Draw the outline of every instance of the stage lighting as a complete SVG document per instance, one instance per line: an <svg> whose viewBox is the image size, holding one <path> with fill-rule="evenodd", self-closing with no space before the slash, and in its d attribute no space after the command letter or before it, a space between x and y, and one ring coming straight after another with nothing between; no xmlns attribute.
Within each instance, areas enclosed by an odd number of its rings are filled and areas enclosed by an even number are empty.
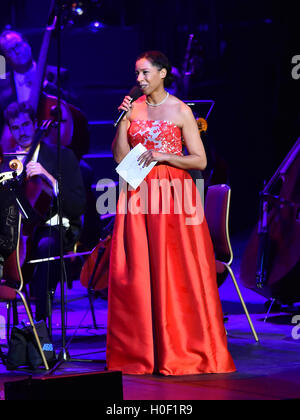
<svg viewBox="0 0 300 420"><path fill-rule="evenodd" d="M72 5L72 11L75 15L82 16L84 14L83 3L81 2L73 2Z"/></svg>
<svg viewBox="0 0 300 420"><path fill-rule="evenodd" d="M92 32L96 32L105 27L105 25L99 21L95 21L95 22L90 23L89 28Z"/></svg>
<svg viewBox="0 0 300 420"><path fill-rule="evenodd" d="M78 6L75 10L75 12L79 15L83 15L84 11L79 7Z"/></svg>

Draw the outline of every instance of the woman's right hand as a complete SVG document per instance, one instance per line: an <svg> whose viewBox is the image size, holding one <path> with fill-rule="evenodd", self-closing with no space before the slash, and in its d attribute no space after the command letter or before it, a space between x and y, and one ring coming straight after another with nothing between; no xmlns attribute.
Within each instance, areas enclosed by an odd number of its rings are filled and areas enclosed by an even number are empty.
<svg viewBox="0 0 300 420"><path fill-rule="evenodd" d="M118 109L120 112L124 110L125 112L126 110L126 114L123 119L124 120L128 119L128 118L130 115L132 108L132 98L129 96L125 96L125 97L122 103L118 108Z"/></svg>

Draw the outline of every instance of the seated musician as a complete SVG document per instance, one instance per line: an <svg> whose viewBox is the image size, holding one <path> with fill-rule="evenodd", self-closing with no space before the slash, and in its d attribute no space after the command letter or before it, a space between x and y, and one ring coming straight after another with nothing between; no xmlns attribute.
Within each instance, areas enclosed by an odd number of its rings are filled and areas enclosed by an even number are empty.
<svg viewBox="0 0 300 420"><path fill-rule="evenodd" d="M81 240L82 250L88 250L97 245L101 228L101 222L96 209L95 198L92 188L92 180L93 174L92 169L82 158L89 150L89 135L88 122L86 117L77 106L79 99L68 85L68 69L60 68L60 93L65 104L62 118L69 120L63 131L62 140L63 144L68 144L68 148L74 151L79 163L87 195L86 215ZM4 116L4 111L10 103L30 100L36 75L39 71L38 65L35 61L30 44L21 33L11 30L5 30L0 35L0 52L6 59L8 67L5 79L0 79L0 136L4 152L9 150L14 146L9 131L5 125ZM38 108L38 115L40 120L47 119L48 112L56 103L54 97L58 96L57 77L57 67L46 64L42 90L41 101ZM53 138L49 138L50 143L56 144ZM71 135L71 140L67 137Z"/></svg>
<svg viewBox="0 0 300 420"><path fill-rule="evenodd" d="M0 53L4 56L11 71L6 72L5 79L0 80L0 111L0 130L2 133L3 123L3 112L9 104L15 101L22 102L29 100L30 95L36 73L37 65L33 58L31 46L23 36L22 34L11 30L6 30L0 34ZM43 91L51 95L57 95L57 87L55 83L57 76L57 68L47 65L43 85ZM67 71L66 69L61 69L61 81L65 82ZM66 90L62 90L63 97L70 100L70 95Z"/></svg>
<svg viewBox="0 0 300 420"><path fill-rule="evenodd" d="M53 194L52 207L49 212L46 223L36 228L31 243L30 259L40 259L60 255L60 241L57 212L57 178L58 174L57 147L41 142L35 151L31 162L27 164L26 169L27 179L38 176L52 187ZM61 170L62 188L62 211L64 230L64 252L71 251L79 237L81 229L81 218L85 209L86 194L78 162L74 154L70 149L62 148L61 153L62 166ZM17 145L17 151L21 152L30 150L34 138L36 126L36 120L32 107L26 102L20 103L14 102L6 109L4 115L13 137ZM60 260L56 261L36 264L31 284L36 300L36 320L46 319L49 315L49 290L53 295L60 278Z"/></svg>
<svg viewBox="0 0 300 420"><path fill-rule="evenodd" d="M16 248L17 244L18 236L18 210L14 196L4 185L0 184L0 281L3 276L3 266L6 259ZM0 165L2 164L3 158L2 150L0 145Z"/></svg>

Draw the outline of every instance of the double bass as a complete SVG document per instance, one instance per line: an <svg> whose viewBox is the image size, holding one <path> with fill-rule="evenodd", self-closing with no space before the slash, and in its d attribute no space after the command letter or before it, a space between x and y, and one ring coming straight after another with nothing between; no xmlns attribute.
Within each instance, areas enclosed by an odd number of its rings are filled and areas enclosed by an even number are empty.
<svg viewBox="0 0 300 420"><path fill-rule="evenodd" d="M251 236L242 259L240 271L240 279L244 286L255 291L268 299L272 298L284 304L291 304L300 301L300 137L294 145L270 180L264 187L260 195L261 200L259 221Z"/></svg>

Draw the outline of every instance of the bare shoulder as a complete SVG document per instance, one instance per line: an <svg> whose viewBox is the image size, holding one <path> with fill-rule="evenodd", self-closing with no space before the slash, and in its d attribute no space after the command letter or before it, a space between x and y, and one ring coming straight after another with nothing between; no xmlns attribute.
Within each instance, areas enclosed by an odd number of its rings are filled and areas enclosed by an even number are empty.
<svg viewBox="0 0 300 420"><path fill-rule="evenodd" d="M184 118L190 120L194 120L194 116L192 111L190 107L186 104L183 101L181 104L181 111Z"/></svg>
<svg viewBox="0 0 300 420"><path fill-rule="evenodd" d="M143 96L142 96L132 103L132 107L136 109L143 109L145 106L145 100L146 98L144 94Z"/></svg>
<svg viewBox="0 0 300 420"><path fill-rule="evenodd" d="M133 102L133 104L138 105L144 104L146 99L146 95L141 95L143 96L140 96L137 100Z"/></svg>
<svg viewBox="0 0 300 420"><path fill-rule="evenodd" d="M189 113L191 113L191 108L181 100L177 97L173 95L170 95L170 105L177 106L175 107L179 110L178 111L188 114Z"/></svg>
<svg viewBox="0 0 300 420"><path fill-rule="evenodd" d="M136 119L143 117L146 117L144 116L146 108L145 99L145 95L144 95L142 96L132 103L132 111L129 120Z"/></svg>
<svg viewBox="0 0 300 420"><path fill-rule="evenodd" d="M188 105L178 98L172 95L170 95L170 105L173 105L174 109L175 111L176 109L177 118L180 119L182 125L186 122L190 122L194 120L194 116L193 113L191 109Z"/></svg>

